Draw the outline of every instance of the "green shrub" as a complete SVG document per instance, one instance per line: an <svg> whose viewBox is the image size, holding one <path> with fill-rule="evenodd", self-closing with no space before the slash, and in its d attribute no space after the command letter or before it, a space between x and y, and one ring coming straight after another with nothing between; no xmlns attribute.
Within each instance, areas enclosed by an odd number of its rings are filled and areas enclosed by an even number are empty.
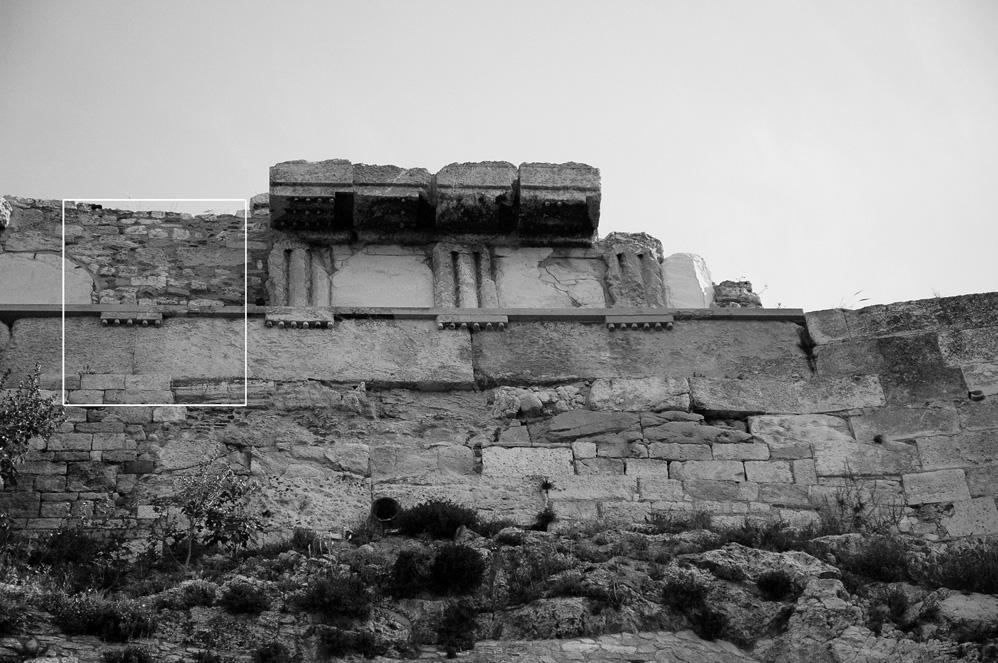
<svg viewBox="0 0 998 663"><path fill-rule="evenodd" d="M485 569L485 563L480 554L470 547L463 545L450 544L440 548L435 556L430 569L430 584L433 590L441 594L450 595L466 594L475 590L481 585Z"/></svg>
<svg viewBox="0 0 998 663"><path fill-rule="evenodd" d="M362 619L367 618L371 610L373 597L371 591L361 579L355 575L333 573L326 576L314 579L305 590L294 599L294 604L300 609L327 618L336 618L340 617Z"/></svg>
<svg viewBox="0 0 998 663"><path fill-rule="evenodd" d="M790 575L781 570L776 570L762 573L756 580L757 586L763 598L768 601L779 601L789 597L796 599L797 591L797 587Z"/></svg>
<svg viewBox="0 0 998 663"><path fill-rule="evenodd" d="M388 651L388 646L373 633L366 631L349 631L333 627L323 627L318 633L317 653L321 660L339 659L357 652L366 658L372 658L383 655Z"/></svg>
<svg viewBox="0 0 998 663"><path fill-rule="evenodd" d="M904 542L893 536L876 536L865 540L856 551L839 553L839 567L846 572L874 580L886 582L898 582L908 580L910 576L908 557Z"/></svg>
<svg viewBox="0 0 998 663"><path fill-rule="evenodd" d="M27 563L33 566L50 566L55 574L62 579L71 591L81 591L91 589L112 589L119 586L129 566L123 536L119 534L100 535L75 527L63 526L39 538L30 549L27 556Z"/></svg>
<svg viewBox="0 0 998 663"><path fill-rule="evenodd" d="M415 551L401 551L394 563L391 572L389 592L396 598L411 598L425 591L428 586L428 559Z"/></svg>
<svg viewBox="0 0 998 663"><path fill-rule="evenodd" d="M934 556L922 570L922 574L930 585L972 592L998 594L998 541L981 542L960 548L950 548L944 553Z"/></svg>
<svg viewBox="0 0 998 663"><path fill-rule="evenodd" d="M196 606L210 606L215 602L217 589L213 583L204 580L196 579L184 582L162 593L156 600L156 606L165 609L186 610Z"/></svg>
<svg viewBox="0 0 998 663"><path fill-rule="evenodd" d="M262 589L247 582L235 581L228 585L219 599L218 604L231 614L243 614L258 615L269 607L269 601Z"/></svg>
<svg viewBox="0 0 998 663"><path fill-rule="evenodd" d="M56 595L49 599L46 608L53 616L56 624L66 635L94 635L111 642L124 642L130 639L149 636L155 631L156 623L154 614L135 601L109 601L91 593L72 596Z"/></svg>
<svg viewBox="0 0 998 663"><path fill-rule="evenodd" d="M102 656L105 663L154 663L154 658L144 649L139 647L129 646L119 650L103 651Z"/></svg>
<svg viewBox="0 0 998 663"><path fill-rule="evenodd" d="M684 572L668 580L663 587L663 603L670 607L681 610L689 606L699 607L703 605L707 591L706 586L693 574L689 572Z"/></svg>
<svg viewBox="0 0 998 663"><path fill-rule="evenodd" d="M5 385L10 375L10 369L0 375L0 487L16 485L18 476L17 465L20 458L29 448L29 441L33 438L48 439L65 419L62 409L53 398L42 396L40 389L40 365L36 364L32 373L22 378L14 389L7 389Z"/></svg>
<svg viewBox="0 0 998 663"><path fill-rule="evenodd" d="M477 611L470 601L464 600L449 603L443 614L437 630L438 644L444 648L449 658L453 658L458 651L465 651L473 649L476 639L477 617Z"/></svg>
<svg viewBox="0 0 998 663"><path fill-rule="evenodd" d="M401 512L397 518L397 525L400 532L405 535L412 536L427 534L433 538L442 539L453 538L459 528L463 526L473 530L477 522L477 516L474 510L448 501L436 500L431 500Z"/></svg>
<svg viewBox="0 0 998 663"><path fill-rule="evenodd" d="M294 663L301 658L292 654L289 649L283 644L276 641L272 641L258 647L253 654L253 659L254 663Z"/></svg>

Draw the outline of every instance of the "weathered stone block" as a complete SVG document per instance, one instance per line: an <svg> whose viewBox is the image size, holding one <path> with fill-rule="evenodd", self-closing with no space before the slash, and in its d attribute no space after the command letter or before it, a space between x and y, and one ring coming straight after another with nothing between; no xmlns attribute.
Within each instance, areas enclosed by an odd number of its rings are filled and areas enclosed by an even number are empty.
<svg viewBox="0 0 998 663"><path fill-rule="evenodd" d="M92 447L93 435L85 433L63 433L52 436L48 441L47 446L48 451L89 451Z"/></svg>
<svg viewBox="0 0 998 663"><path fill-rule="evenodd" d="M809 492L807 487L792 484L774 483L761 483L759 486L759 495L758 499L764 502L780 506L797 507L805 507L810 506Z"/></svg>
<svg viewBox="0 0 998 663"><path fill-rule="evenodd" d="M742 380L703 378L690 379L693 408L723 416L740 416L748 414L775 413L823 413L867 407L877 407L884 404L884 397L877 376L859 376L848 378L821 378L805 381L792 381L754 378Z"/></svg>
<svg viewBox="0 0 998 663"><path fill-rule="evenodd" d="M571 448L522 448L506 449L499 447L487 447L482 449L482 474L488 476L521 477L529 476L548 477L562 477L574 474L573 458Z"/></svg>
<svg viewBox="0 0 998 663"><path fill-rule="evenodd" d="M551 506L557 515L559 520L574 521L593 521L598 519L598 502L594 501L580 500L553 500Z"/></svg>
<svg viewBox="0 0 998 663"><path fill-rule="evenodd" d="M156 407L152 409L152 422L181 422L186 419L187 409L185 406L164 406L162 407Z"/></svg>
<svg viewBox="0 0 998 663"><path fill-rule="evenodd" d="M82 374L80 377L80 388L86 390L124 389L125 385L125 376L120 374Z"/></svg>
<svg viewBox="0 0 998 663"><path fill-rule="evenodd" d="M576 237L590 237L598 226L600 201L600 181L598 169L579 163L551 164L546 163L523 163L519 168L517 219L517 230L522 234L551 234Z"/></svg>
<svg viewBox="0 0 998 663"><path fill-rule="evenodd" d="M67 396L66 402L74 404L102 404L104 401L104 392L93 390L77 390L75 391L70 391Z"/></svg>
<svg viewBox="0 0 998 663"><path fill-rule="evenodd" d="M811 414L813 415L791 415L759 416L749 417L749 429L754 436L769 446L772 459L797 459L808 458L813 455L812 443L816 441L829 440L839 443L849 443L853 442L846 420L833 416Z"/></svg>
<svg viewBox="0 0 998 663"><path fill-rule="evenodd" d="M0 492L0 512L6 513L13 518L28 518L37 517L39 513L40 503L39 493L23 491L17 492Z"/></svg>
<svg viewBox="0 0 998 663"><path fill-rule="evenodd" d="M887 442L883 444L872 444L849 442L833 439L822 440L817 439L812 442L816 471L819 477L832 476L858 476L902 474L917 471L919 467L918 455L914 446L899 442Z"/></svg>
<svg viewBox="0 0 998 663"><path fill-rule="evenodd" d="M751 440L751 435L735 429L705 425L692 422L676 421L643 428L643 437L648 440L680 444L708 444L743 443Z"/></svg>
<svg viewBox="0 0 998 663"><path fill-rule="evenodd" d="M814 460L809 459L791 460L794 483L804 486L809 486L817 483L818 481Z"/></svg>
<svg viewBox="0 0 998 663"><path fill-rule="evenodd" d="M670 463L670 478L681 479L707 479L727 481L745 481L745 476L743 463L739 461L711 460L709 461L691 461Z"/></svg>
<svg viewBox="0 0 998 663"><path fill-rule="evenodd" d="M913 439L917 437L953 433L959 431L959 423L956 408L947 404L930 407L920 407L888 406L860 416L849 417L856 439L865 442L873 442L875 437L879 435L885 440Z"/></svg>
<svg viewBox="0 0 998 663"><path fill-rule="evenodd" d="M668 461L653 459L625 459L626 470L625 473L630 476L641 477L664 478L670 478Z"/></svg>
<svg viewBox="0 0 998 663"><path fill-rule="evenodd" d="M576 473L580 475L601 474L616 474L621 475L625 473L625 461L621 458L614 458L602 457L600 458L593 458L576 460L575 465Z"/></svg>
<svg viewBox="0 0 998 663"><path fill-rule="evenodd" d="M713 445L713 459L718 460L768 460L770 457L770 449L766 444L759 442L751 442L753 443L731 444L722 444L720 443Z"/></svg>
<svg viewBox="0 0 998 663"><path fill-rule="evenodd" d="M667 308L709 308L713 302L714 292L712 279L706 262L701 256L689 253L677 253L666 257L661 264Z"/></svg>
<svg viewBox="0 0 998 663"><path fill-rule="evenodd" d="M64 518L70 516L71 506L69 502L43 502L40 506L39 516L43 518Z"/></svg>
<svg viewBox="0 0 998 663"><path fill-rule="evenodd" d="M355 228L360 231L393 232L415 231L427 228L432 220L432 210L428 200L433 176L424 168L404 169L394 166L376 166L356 164L353 170L354 198L353 220Z"/></svg>
<svg viewBox="0 0 998 663"><path fill-rule="evenodd" d="M662 501L674 501L678 502L685 499L685 495L682 481L651 476L641 476L638 480L638 486L640 499L645 500Z"/></svg>
<svg viewBox="0 0 998 663"><path fill-rule="evenodd" d="M998 495L998 463L980 466L965 468L966 478L971 497L988 496Z"/></svg>
<svg viewBox="0 0 998 663"><path fill-rule="evenodd" d="M704 500L720 502L731 501L754 501L758 499L759 491L758 484L742 481L724 481L704 479L687 479L682 482L685 490L690 496L698 500Z"/></svg>
<svg viewBox="0 0 998 663"><path fill-rule="evenodd" d="M124 384L123 388L127 391L154 391L167 392L171 390L171 379L170 375L152 374L144 375L130 375L124 376ZM111 389L115 387L105 387L105 389Z"/></svg>
<svg viewBox="0 0 998 663"><path fill-rule="evenodd" d="M493 247L495 279L499 306L513 308L603 308L607 306L604 284L606 265L591 249L540 247Z"/></svg>
<svg viewBox="0 0 998 663"><path fill-rule="evenodd" d="M649 457L654 459L677 460L712 460L711 446L703 444L683 444L655 442L648 445Z"/></svg>
<svg viewBox="0 0 998 663"><path fill-rule="evenodd" d="M65 475L67 471L66 463L59 462L39 461L26 461L21 463L18 468L19 472L23 475Z"/></svg>
<svg viewBox="0 0 998 663"><path fill-rule="evenodd" d="M991 396L998 395L998 362L986 363L967 364L961 365L960 369L968 390L981 392L984 396Z"/></svg>
<svg viewBox="0 0 998 663"><path fill-rule="evenodd" d="M690 401L688 381L684 378L648 377L650 378L608 378L595 380L591 386L588 402L589 407L596 410L637 411L689 410Z"/></svg>
<svg viewBox="0 0 998 663"><path fill-rule="evenodd" d="M598 508L599 518L607 522L628 523L637 523L646 522L652 511L652 503L646 502L620 501L600 501Z"/></svg>
<svg viewBox="0 0 998 663"><path fill-rule="evenodd" d="M916 442L923 469L927 470L964 467L998 463L998 434L994 431L975 431L952 436L937 436L922 438Z"/></svg>
<svg viewBox="0 0 998 663"><path fill-rule="evenodd" d="M424 248L390 245L347 246L337 245L331 248L331 259L321 258L318 248L310 251L313 300L318 289L328 290L326 302L316 301L315 306L334 305L339 306L434 307L434 276ZM323 267L318 266L323 261Z"/></svg>
<svg viewBox="0 0 998 663"><path fill-rule="evenodd" d="M533 427L537 434L531 436L535 439L544 439L551 442L558 442L572 440L578 438L609 434L630 430L640 430L639 418L637 414L608 412L597 412L586 410L573 410L556 415L549 420Z"/></svg>
<svg viewBox="0 0 998 663"><path fill-rule="evenodd" d="M477 376L485 384L545 384L598 378L641 377L698 373L719 376L734 373L764 373L775 376L806 375L810 373L804 353L800 348L796 325L787 322L714 320L686 320L679 323L668 333L611 332L602 326L577 324L568 322L525 322L511 325L504 334L473 334Z"/></svg>
<svg viewBox="0 0 998 663"><path fill-rule="evenodd" d="M747 461L744 463L745 467L745 473L747 480L762 483L793 483L793 478L790 463L786 461L775 460L773 461Z"/></svg>
<svg viewBox="0 0 998 663"><path fill-rule="evenodd" d="M563 500L594 500L615 499L632 500L637 494L637 478L629 476L618 476L582 475L580 476L564 476L553 479L554 486L549 492L549 498Z"/></svg>
<svg viewBox="0 0 998 663"><path fill-rule="evenodd" d="M506 232L512 229L514 221L514 188L517 177L517 168L508 162L481 162L477 163L453 163L446 166L435 175L432 187L432 196L435 207L435 226L438 231L458 233L487 233Z"/></svg>
<svg viewBox="0 0 998 663"><path fill-rule="evenodd" d="M965 476L964 470L938 470L913 474L904 474L902 478L907 502L912 505L930 503L961 501L971 499Z"/></svg>
<svg viewBox="0 0 998 663"><path fill-rule="evenodd" d="M571 443L571 447L576 460L595 458L597 455L597 445L595 442L587 441L576 441Z"/></svg>
<svg viewBox="0 0 998 663"><path fill-rule="evenodd" d="M527 426L513 426L503 430L500 434L498 441L498 446L509 447L528 447L532 444Z"/></svg>
<svg viewBox="0 0 998 663"><path fill-rule="evenodd" d="M347 203L353 188L353 164L341 158L317 162L291 161L276 164L270 168L270 182L269 201L271 226L276 229L313 230L341 230L350 228L352 211Z"/></svg>
<svg viewBox="0 0 998 663"><path fill-rule="evenodd" d="M74 429L76 433L120 433L125 431L125 423L121 421L106 419L98 422L83 422L75 424Z"/></svg>
<svg viewBox="0 0 998 663"><path fill-rule="evenodd" d="M831 309L806 313L805 317L808 332L812 340L818 345L822 345L841 340L847 339L851 337L844 313L842 309Z"/></svg>
<svg viewBox="0 0 998 663"><path fill-rule="evenodd" d="M173 403L174 399L172 391L136 391L114 390L106 390L104 393L104 402L111 404L148 404L152 405L166 403Z"/></svg>
<svg viewBox="0 0 998 663"><path fill-rule="evenodd" d="M989 496L975 499L954 502L952 515L941 522L949 535L954 537L969 536L986 536L998 533L998 512L994 499Z"/></svg>

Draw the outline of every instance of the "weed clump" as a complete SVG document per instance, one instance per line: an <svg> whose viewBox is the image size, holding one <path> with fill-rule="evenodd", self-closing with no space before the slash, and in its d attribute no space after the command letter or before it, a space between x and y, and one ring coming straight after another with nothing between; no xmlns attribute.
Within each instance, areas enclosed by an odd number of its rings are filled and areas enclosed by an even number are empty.
<svg viewBox="0 0 998 663"><path fill-rule="evenodd" d="M929 584L954 589L982 593L998 594L998 541L981 542L957 549L951 548L931 559L923 571Z"/></svg>
<svg viewBox="0 0 998 663"><path fill-rule="evenodd" d="M845 572L874 580L886 582L902 582L910 578L908 556L904 543L896 537L886 536L877 536L865 540L859 549L853 552L846 552L839 555L839 566Z"/></svg>
<svg viewBox="0 0 998 663"><path fill-rule="evenodd" d="M125 642L131 639L149 636L156 630L156 622L154 614L136 601L110 601L91 593L72 596L54 595L48 601L46 608L53 616L55 622L66 635L94 635L106 641L117 642Z"/></svg>
<svg viewBox="0 0 998 663"><path fill-rule="evenodd" d="M678 512L674 511L653 512L649 521L650 534L676 534L693 530L709 530L712 523L712 516L710 512L704 511Z"/></svg>
<svg viewBox="0 0 998 663"><path fill-rule="evenodd" d="M430 584L433 590L443 595L457 595L470 593L481 585L485 569L485 562L477 551L465 545L446 545L437 552L430 568Z"/></svg>
<svg viewBox="0 0 998 663"><path fill-rule="evenodd" d="M328 619L342 618L363 619L369 616L373 598L370 590L360 577L351 574L333 573L315 580L293 600L300 609Z"/></svg>
<svg viewBox="0 0 998 663"><path fill-rule="evenodd" d="M435 539L442 539L453 538L459 528L463 526L473 530L477 523L477 516L474 510L448 501L438 500L431 500L401 512L397 518L397 523L400 533L409 536L415 536L426 534Z"/></svg>
<svg viewBox="0 0 998 663"><path fill-rule="evenodd" d="M205 580L196 579L194 580L186 581L174 588L168 590L156 598L156 606L160 608L179 610L185 610L198 606L210 606L215 602L217 589L215 584Z"/></svg>
<svg viewBox="0 0 998 663"><path fill-rule="evenodd" d="M425 556L415 551L407 550L400 553L393 565L389 582L389 591L395 598L412 598L427 589L428 560Z"/></svg>
<svg viewBox="0 0 998 663"><path fill-rule="evenodd" d="M383 655L388 651L388 646L374 634L368 631L350 631L334 627L323 627L318 636L317 651L319 658L323 660L338 659L357 652L366 658L372 658Z"/></svg>
<svg viewBox="0 0 998 663"><path fill-rule="evenodd" d="M667 581L663 589L663 603L686 616L690 623L692 630L701 638L705 640L714 640L723 635L727 627L728 622L726 616L708 606L706 602L707 587L694 573L687 571L674 577Z"/></svg>
<svg viewBox="0 0 998 663"><path fill-rule="evenodd" d="M463 600L450 603L445 610L437 630L438 644L444 648L447 653L448 658L454 658L459 651L467 651L473 649L476 640L477 618L477 611L471 602Z"/></svg>
<svg viewBox="0 0 998 663"><path fill-rule="evenodd" d="M530 529L536 531L540 531L544 532L548 531L549 526L557 520L557 516L554 510L551 506L546 506L543 510L538 513L533 524L531 525Z"/></svg>
<svg viewBox="0 0 998 663"><path fill-rule="evenodd" d="M258 615L269 607L269 601L261 588L244 581L235 581L228 585L219 599L219 605L232 614L239 614Z"/></svg>

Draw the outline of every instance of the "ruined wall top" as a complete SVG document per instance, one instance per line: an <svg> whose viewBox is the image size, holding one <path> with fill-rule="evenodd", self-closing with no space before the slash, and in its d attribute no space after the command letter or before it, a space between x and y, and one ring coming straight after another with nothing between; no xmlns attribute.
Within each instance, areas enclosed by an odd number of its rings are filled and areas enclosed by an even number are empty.
<svg viewBox="0 0 998 663"><path fill-rule="evenodd" d="M394 243L409 237L419 242L438 236L489 236L491 243L566 244L588 244L593 241L599 220L600 200L600 176L597 168L579 163L523 163L518 167L506 162L451 163L434 175L422 168L405 169L395 166L375 166L334 159L319 162L291 161L275 164L270 171L270 201L272 228L308 235L320 235L340 241L348 237L370 242L389 240Z"/></svg>

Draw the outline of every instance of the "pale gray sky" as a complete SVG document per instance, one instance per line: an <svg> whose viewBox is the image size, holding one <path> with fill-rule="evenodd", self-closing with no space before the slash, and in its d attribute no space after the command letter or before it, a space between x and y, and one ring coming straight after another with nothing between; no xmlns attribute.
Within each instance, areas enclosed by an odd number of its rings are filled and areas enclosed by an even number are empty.
<svg viewBox="0 0 998 663"><path fill-rule="evenodd" d="M0 193L39 197L238 198L267 190L268 167L279 160L332 158L438 169L453 160L584 161L602 169L602 231L647 231L663 240L667 252L688 251L704 255L716 280L745 277L753 281L767 305L816 309L998 290L998 6L994 0L657 0L645 2L559 1L176 2L0 0Z"/></svg>

